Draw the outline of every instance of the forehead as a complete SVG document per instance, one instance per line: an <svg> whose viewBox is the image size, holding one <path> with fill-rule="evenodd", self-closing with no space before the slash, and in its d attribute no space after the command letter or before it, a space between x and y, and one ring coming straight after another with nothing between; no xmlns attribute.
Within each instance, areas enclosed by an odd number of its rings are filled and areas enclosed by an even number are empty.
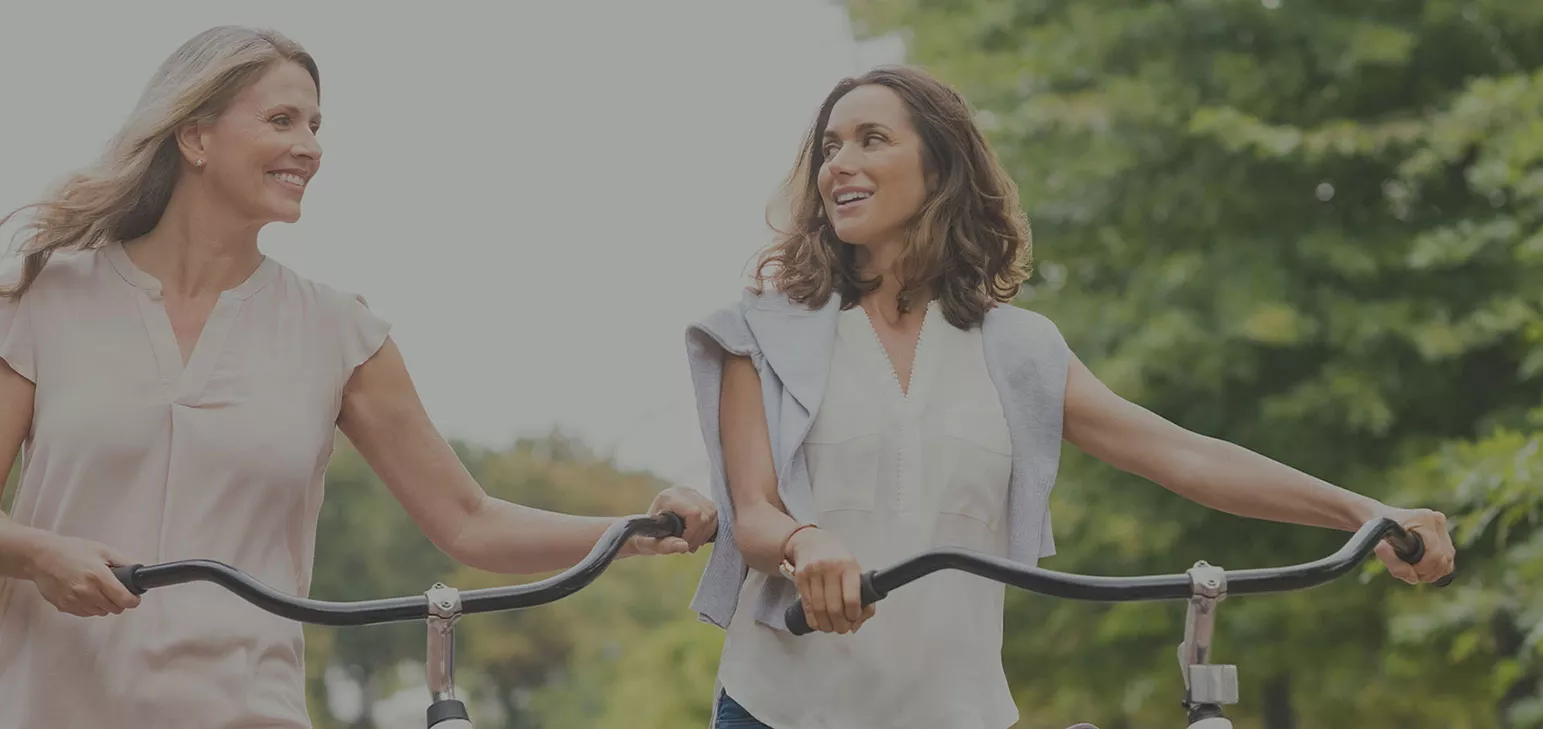
<svg viewBox="0 0 1543 729"><path fill-rule="evenodd" d="M287 105L314 112L319 108L319 95L316 85L307 70L298 63L284 62L267 71L253 84L238 94L232 105L263 108L281 105Z"/></svg>
<svg viewBox="0 0 1543 729"><path fill-rule="evenodd" d="M888 87L876 84L868 84L854 89L842 97L833 105L825 130L827 134L850 132L864 125L877 124L899 130L911 130L910 111L900 96Z"/></svg>

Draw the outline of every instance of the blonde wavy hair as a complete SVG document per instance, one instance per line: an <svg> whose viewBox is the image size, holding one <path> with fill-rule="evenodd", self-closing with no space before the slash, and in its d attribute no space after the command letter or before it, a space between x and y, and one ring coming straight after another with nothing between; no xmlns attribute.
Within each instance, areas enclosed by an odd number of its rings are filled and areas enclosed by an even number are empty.
<svg viewBox="0 0 1543 729"><path fill-rule="evenodd" d="M956 91L926 72L910 66L879 67L861 76L841 80L827 96L805 138L797 164L785 182L786 226L772 225L778 237L759 257L752 289L759 296L769 284L794 302L819 308L833 295L841 295L843 309L858 305L861 296L879 288L879 279L863 279L857 268L854 246L839 240L826 218L817 178L823 162L822 138L834 105L850 91L865 85L882 85L899 95L923 143L923 169L929 180L927 197L907 228L895 270L900 282L899 310L908 311L920 292L930 291L949 323L964 330L980 324L993 305L1010 302L1030 273L1032 246L1030 226L1020 206L1019 191L974 121L969 105Z"/></svg>
<svg viewBox="0 0 1543 729"><path fill-rule="evenodd" d="M297 43L275 31L235 26L218 26L190 38L162 63L144 90L136 106L97 164L69 176L57 189L43 199L0 217L0 227L24 210L36 210L31 220L18 232L25 257L19 282L0 291L0 296L18 299L28 290L54 252L95 248L109 241L129 241L150 232L160 221L181 171L180 152L174 135L178 129L188 124L213 122L243 90L255 83L271 68L289 61L303 66L321 91L317 62Z"/></svg>

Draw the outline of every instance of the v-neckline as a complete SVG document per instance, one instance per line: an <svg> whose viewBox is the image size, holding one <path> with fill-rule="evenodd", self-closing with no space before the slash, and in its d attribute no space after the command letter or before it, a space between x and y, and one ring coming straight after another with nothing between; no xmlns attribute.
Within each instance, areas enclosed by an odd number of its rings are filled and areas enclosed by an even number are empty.
<svg viewBox="0 0 1543 729"><path fill-rule="evenodd" d="M871 317L865 308L859 305L862 326L866 331L873 351L888 373L892 386L889 391L903 402L913 402L920 399L917 387L924 386L929 379L927 373L923 372L929 349L924 345L933 316L934 302L929 302L923 312L923 318L913 350L910 370L906 381L902 382L898 371Z"/></svg>
<svg viewBox="0 0 1543 729"><path fill-rule="evenodd" d="M161 381L171 401L185 405L196 404L244 302L268 283L277 269L277 264L265 256L251 275L235 287L220 293L185 361L165 304L161 281L135 266L119 241L105 245L107 258L120 276L138 291L137 304L157 362Z"/></svg>

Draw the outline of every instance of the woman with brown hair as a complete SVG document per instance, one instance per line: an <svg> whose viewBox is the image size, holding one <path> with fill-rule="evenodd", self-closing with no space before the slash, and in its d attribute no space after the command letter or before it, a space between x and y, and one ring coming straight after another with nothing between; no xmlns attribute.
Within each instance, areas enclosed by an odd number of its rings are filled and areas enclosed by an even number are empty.
<svg viewBox="0 0 1543 729"><path fill-rule="evenodd" d="M261 253L257 234L269 223L298 221L305 189L321 167L319 71L313 56L277 32L218 26L193 37L163 63L99 165L72 176L36 209L25 235L25 263L0 296L0 462L11 463L24 445L23 469L10 519L0 514L0 727L307 727L301 626L252 608L211 584L190 584L141 604L111 573L110 566L189 559L224 561L282 592L304 596L309 587L325 468L340 428L433 543L459 562L492 572L537 573L574 565L615 519L557 514L494 499L473 480L425 412L387 326L359 298L310 281ZM672 487L655 498L652 512L673 511L686 519L685 537L634 541L629 554L680 553L701 546L716 531L714 506L690 489Z"/></svg>
<svg viewBox="0 0 1543 729"><path fill-rule="evenodd" d="M1003 586L962 573L937 573L888 597L881 612L860 604L860 573L939 546L967 548L1031 565L1054 552L1048 508L1062 441L1210 508L1242 516L1347 530L1384 515L1419 533L1429 547L1422 562L1407 566L1383 543L1377 552L1391 573L1407 582L1434 581L1452 571L1454 550L1441 513L1394 508L1342 489L1229 443L1189 432L1112 393L1071 353L1052 321L1009 304L1029 272L1030 236L1015 186L987 145L961 96L920 70L886 67L837 84L822 105L789 181L790 227L762 257L755 289L688 330L688 351L724 529L693 604L705 619L726 629L715 718L719 726L800 729L847 727L1001 729L1019 718L1001 664ZM807 622L821 633L797 638L787 632L782 610L801 597Z"/></svg>

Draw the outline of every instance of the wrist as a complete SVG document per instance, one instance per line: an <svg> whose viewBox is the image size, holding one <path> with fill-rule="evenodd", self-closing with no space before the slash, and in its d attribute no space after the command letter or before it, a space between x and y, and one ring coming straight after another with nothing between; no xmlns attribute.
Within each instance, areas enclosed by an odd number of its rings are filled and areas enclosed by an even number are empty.
<svg viewBox="0 0 1543 729"><path fill-rule="evenodd" d="M1384 517L1396 519L1398 510L1379 501L1368 497L1361 496L1353 498L1347 509L1350 522L1347 526L1346 531L1355 531L1367 522Z"/></svg>
<svg viewBox="0 0 1543 729"><path fill-rule="evenodd" d="M18 577L30 581L34 581L38 571L38 565L42 560L42 556L49 548L53 535L45 530L24 527L17 530L7 546L10 558Z"/></svg>
<svg viewBox="0 0 1543 729"><path fill-rule="evenodd" d="M798 563L799 546L807 541L809 535L819 529L815 524L806 523L798 525L784 537L780 554L780 559L796 567Z"/></svg>

